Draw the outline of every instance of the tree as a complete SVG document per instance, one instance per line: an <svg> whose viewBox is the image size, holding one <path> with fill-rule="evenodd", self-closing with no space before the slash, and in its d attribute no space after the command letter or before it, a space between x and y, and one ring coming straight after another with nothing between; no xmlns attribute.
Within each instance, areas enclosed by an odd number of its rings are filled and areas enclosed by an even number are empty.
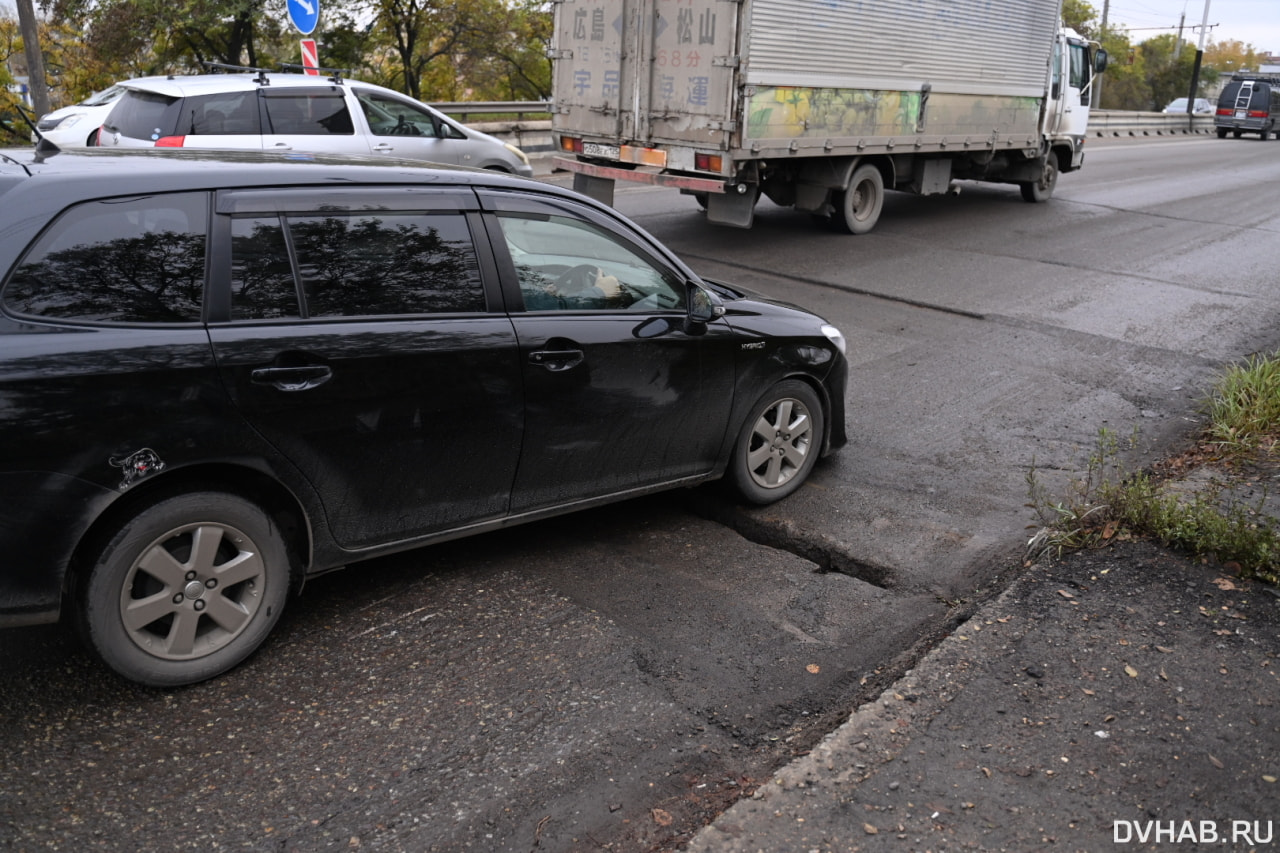
<svg viewBox="0 0 1280 853"><path fill-rule="evenodd" d="M1100 108L1114 110L1150 110L1148 88L1146 82L1146 66L1145 57L1139 49L1131 44L1128 35L1125 31L1109 27L1102 35L1101 42L1104 49L1108 52L1110 59L1104 78Z"/></svg>
<svg viewBox="0 0 1280 853"><path fill-rule="evenodd" d="M51 7L51 20L81 34L82 49L76 61L96 60L108 79L181 71L201 71L203 61L252 66L273 62L284 50L281 22L267 11L277 5L265 0L84 0L55 0Z"/></svg>
<svg viewBox="0 0 1280 853"><path fill-rule="evenodd" d="M1204 51L1202 75L1205 79L1212 79L1223 73L1233 73L1242 69L1257 70L1264 60L1252 45L1233 40L1209 44Z"/></svg>
<svg viewBox="0 0 1280 853"><path fill-rule="evenodd" d="M1064 24L1089 39L1095 39L1097 31L1093 24L1097 16L1097 10L1090 4L1084 0L1063 0L1061 16Z"/></svg>
<svg viewBox="0 0 1280 853"><path fill-rule="evenodd" d="M551 32L551 15L546 3L535 0L374 0L375 32L387 38L385 43L396 59L393 67L383 66L384 83L420 99L428 92L431 99L542 98L550 96L550 64L544 54Z"/></svg>
<svg viewBox="0 0 1280 853"><path fill-rule="evenodd" d="M0 144L11 145L26 143L29 138L28 133L24 133L25 126L18 114L18 97L9 89L15 82L8 69L9 60L21 50L17 21L9 16L0 14Z"/></svg>

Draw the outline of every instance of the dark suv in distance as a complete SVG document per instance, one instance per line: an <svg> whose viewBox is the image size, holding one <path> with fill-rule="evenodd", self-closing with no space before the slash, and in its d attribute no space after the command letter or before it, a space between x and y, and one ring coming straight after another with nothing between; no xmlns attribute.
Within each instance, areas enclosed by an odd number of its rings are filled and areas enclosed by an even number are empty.
<svg viewBox="0 0 1280 853"><path fill-rule="evenodd" d="M0 154L0 625L74 619L89 649L117 673L146 685L171 686L205 680L239 663L260 645L305 577L363 559L665 489L723 478L748 502L769 503L798 489L820 456L845 444L846 343L839 331L809 312L701 279L661 245L612 210L567 190L495 173L394 162L223 152L88 149L47 155L39 149Z"/></svg>
<svg viewBox="0 0 1280 853"><path fill-rule="evenodd" d="M1217 136L1221 139L1230 134L1239 139L1244 133L1257 133L1263 142L1280 129L1280 76L1266 76L1235 74L1228 83L1219 97L1214 122Z"/></svg>

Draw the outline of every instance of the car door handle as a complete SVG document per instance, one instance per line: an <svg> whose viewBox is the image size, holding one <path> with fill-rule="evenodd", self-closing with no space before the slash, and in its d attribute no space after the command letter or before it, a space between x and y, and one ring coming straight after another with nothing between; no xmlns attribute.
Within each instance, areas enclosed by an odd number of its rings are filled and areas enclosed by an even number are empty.
<svg viewBox="0 0 1280 853"><path fill-rule="evenodd" d="M585 357L584 352L579 349L566 349L564 350L541 350L530 353L529 360L533 364L545 367L548 371L557 372L569 370L583 362Z"/></svg>
<svg viewBox="0 0 1280 853"><path fill-rule="evenodd" d="M394 146L387 143L380 143L371 147L374 152L389 152L394 150Z"/></svg>
<svg viewBox="0 0 1280 853"><path fill-rule="evenodd" d="M325 365L306 365L308 366L261 368L253 370L250 375L251 383L258 385L271 385L279 390L288 392L309 390L325 383L332 377L332 369Z"/></svg>
<svg viewBox="0 0 1280 853"><path fill-rule="evenodd" d="M276 142L273 146L274 149L285 150L292 150L292 145L288 143L282 142Z"/></svg>

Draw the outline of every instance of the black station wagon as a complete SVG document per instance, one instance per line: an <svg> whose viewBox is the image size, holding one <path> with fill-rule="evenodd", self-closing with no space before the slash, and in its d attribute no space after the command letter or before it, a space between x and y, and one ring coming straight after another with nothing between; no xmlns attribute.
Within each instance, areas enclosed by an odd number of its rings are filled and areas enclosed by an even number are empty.
<svg viewBox="0 0 1280 853"><path fill-rule="evenodd" d="M820 456L844 444L845 342L840 332L813 314L701 279L656 241L611 210L566 190L522 179L463 169L256 154L97 150L43 155L38 150L0 153L0 625L74 619L89 649L118 674L151 686L173 686L207 679L239 663L262 642L306 577L363 559L650 492L724 477L746 502L769 503L798 489Z"/></svg>

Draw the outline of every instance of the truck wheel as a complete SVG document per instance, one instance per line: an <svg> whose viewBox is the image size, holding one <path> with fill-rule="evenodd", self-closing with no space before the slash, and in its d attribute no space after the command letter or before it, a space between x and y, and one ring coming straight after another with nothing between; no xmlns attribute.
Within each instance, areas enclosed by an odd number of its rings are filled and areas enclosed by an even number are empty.
<svg viewBox="0 0 1280 853"><path fill-rule="evenodd" d="M1238 139L1242 137L1243 132L1240 130L1233 130L1232 133L1233 138Z"/></svg>
<svg viewBox="0 0 1280 853"><path fill-rule="evenodd" d="M1227 128L1216 128L1216 134L1219 139L1225 139L1229 133Z"/></svg>
<svg viewBox="0 0 1280 853"><path fill-rule="evenodd" d="M819 397L806 383L796 380L786 380L775 385L751 409L741 429L729 463L728 476L737 494L747 502L763 505L782 499L798 489L810 473L820 453L824 434L824 415Z"/></svg>
<svg viewBox="0 0 1280 853"><path fill-rule="evenodd" d="M1269 140L1270 132L1268 129L1265 128L1260 131L1260 141L1265 141Z"/></svg>
<svg viewBox="0 0 1280 853"><path fill-rule="evenodd" d="M278 527L261 508L237 496L219 492L197 492L162 499L146 507L122 524L103 546L82 587L78 608L79 628L89 647L106 665L124 677L151 687L172 687L201 681L218 675L244 660L259 646L276 623L287 598L290 574L289 556Z"/></svg>
<svg viewBox="0 0 1280 853"><path fill-rule="evenodd" d="M1020 183L1020 189L1023 200L1030 203L1038 203L1046 201L1051 197L1055 187L1058 174L1056 158L1051 155L1046 157L1043 170L1039 180Z"/></svg>
<svg viewBox="0 0 1280 853"><path fill-rule="evenodd" d="M873 229L880 215L884 199L883 179L878 169L870 164L864 164L854 170L847 189L836 194L834 201L835 212L832 218L833 224L841 231L854 235L867 233Z"/></svg>

